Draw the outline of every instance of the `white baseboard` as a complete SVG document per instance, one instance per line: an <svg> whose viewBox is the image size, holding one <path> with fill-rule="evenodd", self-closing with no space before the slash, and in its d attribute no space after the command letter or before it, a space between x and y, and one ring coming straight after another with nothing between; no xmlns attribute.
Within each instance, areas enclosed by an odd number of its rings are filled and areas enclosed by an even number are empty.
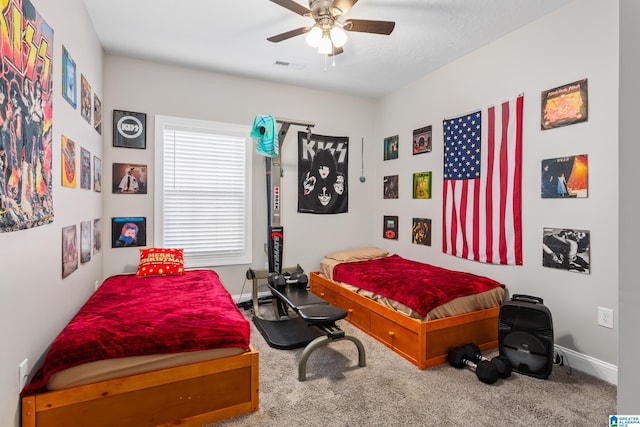
<svg viewBox="0 0 640 427"><path fill-rule="evenodd" d="M588 374L607 382L616 385L618 384L618 367L614 365L564 347L556 345L555 348L558 353L564 356L565 361L564 363L572 368Z"/></svg>

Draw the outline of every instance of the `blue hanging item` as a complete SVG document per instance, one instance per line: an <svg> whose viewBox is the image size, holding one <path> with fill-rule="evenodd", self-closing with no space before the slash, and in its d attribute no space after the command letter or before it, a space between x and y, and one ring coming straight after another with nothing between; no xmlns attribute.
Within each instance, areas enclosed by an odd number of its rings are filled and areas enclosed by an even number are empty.
<svg viewBox="0 0 640 427"><path fill-rule="evenodd" d="M256 153L269 157L277 157L279 153L279 146L276 125L276 121L274 117L269 115L265 116L259 115L255 117L251 133L251 135L257 142Z"/></svg>

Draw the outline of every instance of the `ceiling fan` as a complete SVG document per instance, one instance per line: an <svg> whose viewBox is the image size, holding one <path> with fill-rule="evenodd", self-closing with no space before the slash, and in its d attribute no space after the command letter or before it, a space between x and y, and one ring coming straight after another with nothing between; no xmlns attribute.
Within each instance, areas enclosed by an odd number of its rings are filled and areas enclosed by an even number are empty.
<svg viewBox="0 0 640 427"><path fill-rule="evenodd" d="M270 0L273 2L299 15L312 18L315 22L313 26L302 27L269 37L266 40L276 43L300 35L307 33L307 43L313 47L317 47L320 54L335 55L344 52L342 47L347 40L346 32L357 32L390 35L395 26L395 22L388 21L352 19L338 20L356 4L358 0L309 0L309 9L292 0Z"/></svg>

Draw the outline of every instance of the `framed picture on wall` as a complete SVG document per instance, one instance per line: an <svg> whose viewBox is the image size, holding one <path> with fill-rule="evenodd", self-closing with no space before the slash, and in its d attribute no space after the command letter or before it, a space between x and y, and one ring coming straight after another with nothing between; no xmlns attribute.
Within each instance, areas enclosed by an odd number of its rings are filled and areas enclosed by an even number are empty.
<svg viewBox="0 0 640 427"><path fill-rule="evenodd" d="M113 147L146 149L146 114L142 113L118 110L113 110Z"/></svg>
<svg viewBox="0 0 640 427"><path fill-rule="evenodd" d="M421 128L413 130L413 155L430 152L432 151L432 125Z"/></svg>
<svg viewBox="0 0 640 427"><path fill-rule="evenodd" d="M587 79L574 82L542 92L541 99L542 104L541 109L541 129L546 130L588 121L588 90Z"/></svg>
<svg viewBox="0 0 640 427"><path fill-rule="evenodd" d="M384 216L383 229L383 237L386 239L391 239L398 240L398 216Z"/></svg>
<svg viewBox="0 0 640 427"><path fill-rule="evenodd" d="M62 49L63 49L62 58L62 94L64 99L75 109L77 108L77 96L76 73L76 64L63 44Z"/></svg>
<svg viewBox="0 0 640 427"><path fill-rule="evenodd" d="M62 174L62 187L76 188L76 152L75 143L63 134L61 137L61 149L62 165L61 170Z"/></svg>
<svg viewBox="0 0 640 427"><path fill-rule="evenodd" d="M91 174L91 155L89 151L82 147L80 147L80 188L85 189L91 189L91 183L92 179Z"/></svg>
<svg viewBox="0 0 640 427"><path fill-rule="evenodd" d="M78 269L78 248L77 225L73 225L67 226L62 228L62 278L64 279Z"/></svg>
<svg viewBox="0 0 640 427"><path fill-rule="evenodd" d="M141 164L117 163L113 163L112 184L112 193L117 194L147 194L147 165Z"/></svg>
<svg viewBox="0 0 640 427"><path fill-rule="evenodd" d="M102 135L102 103L99 97L94 93L94 104L93 110L94 114L94 128L98 134Z"/></svg>
<svg viewBox="0 0 640 427"><path fill-rule="evenodd" d="M102 240L102 218L97 218L93 220L93 253L95 254L101 250Z"/></svg>
<svg viewBox="0 0 640 427"><path fill-rule="evenodd" d="M92 123L91 117L92 113L91 88L91 86L85 76L81 73L81 115L86 122L90 124Z"/></svg>
<svg viewBox="0 0 640 427"><path fill-rule="evenodd" d="M431 199L431 188L432 174L429 170L429 172L417 172L413 174L413 191L412 195L414 199Z"/></svg>
<svg viewBox="0 0 640 427"><path fill-rule="evenodd" d="M383 199L398 199L398 175L391 175L389 176L384 176L383 181Z"/></svg>
<svg viewBox="0 0 640 427"><path fill-rule="evenodd" d="M588 154L578 155L542 160L541 181L541 198L584 198L588 197Z"/></svg>
<svg viewBox="0 0 640 427"><path fill-rule="evenodd" d="M587 230L582 230L563 228L543 228L542 257L542 263L544 267L548 267L586 274L590 274L590 232Z"/></svg>
<svg viewBox="0 0 640 427"><path fill-rule="evenodd" d="M384 140L384 160L398 159L399 143L399 135L393 135L395 136L386 137Z"/></svg>
<svg viewBox="0 0 640 427"><path fill-rule="evenodd" d="M81 235L80 244L80 263L86 263L91 260L91 234L92 230L91 221L88 221L82 221L80 224L80 237Z"/></svg>
<svg viewBox="0 0 640 427"><path fill-rule="evenodd" d="M114 217L112 220L112 248L146 246L146 217Z"/></svg>
<svg viewBox="0 0 640 427"><path fill-rule="evenodd" d="M94 186L94 191L97 192L101 192L102 190L102 168L101 159L96 156L93 157L94 161L94 172L93 176Z"/></svg>
<svg viewBox="0 0 640 427"><path fill-rule="evenodd" d="M412 243L420 245L431 246L431 219L423 218L413 218L412 229Z"/></svg>

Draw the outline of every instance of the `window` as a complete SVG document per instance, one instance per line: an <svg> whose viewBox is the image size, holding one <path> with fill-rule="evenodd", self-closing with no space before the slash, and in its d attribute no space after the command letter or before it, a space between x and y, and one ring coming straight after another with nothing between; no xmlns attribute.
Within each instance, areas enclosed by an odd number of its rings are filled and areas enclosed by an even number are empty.
<svg viewBox="0 0 640 427"><path fill-rule="evenodd" d="M154 234L156 246L184 249L185 267L208 267L251 263L251 176L250 126L237 125L163 116L155 116L155 184L156 188Z"/></svg>

